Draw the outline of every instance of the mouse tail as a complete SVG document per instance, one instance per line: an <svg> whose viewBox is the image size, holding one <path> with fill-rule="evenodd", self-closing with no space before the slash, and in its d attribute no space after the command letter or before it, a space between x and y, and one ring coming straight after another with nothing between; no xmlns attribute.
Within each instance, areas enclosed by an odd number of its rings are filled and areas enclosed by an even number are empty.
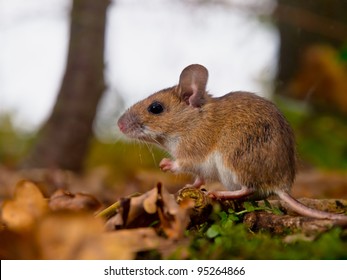
<svg viewBox="0 0 347 280"><path fill-rule="evenodd" d="M276 193L279 197L282 200L286 203L287 203L290 209L301 215L313 218L324 219L336 220L345 221L347 222L347 215L341 214L331 213L310 208L301 203L286 192L284 191L280 191Z"/></svg>

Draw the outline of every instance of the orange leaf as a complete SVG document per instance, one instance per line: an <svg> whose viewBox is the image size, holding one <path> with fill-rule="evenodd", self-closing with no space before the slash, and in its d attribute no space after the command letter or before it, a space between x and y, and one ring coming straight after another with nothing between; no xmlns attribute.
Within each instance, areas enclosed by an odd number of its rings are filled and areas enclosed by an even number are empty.
<svg viewBox="0 0 347 280"><path fill-rule="evenodd" d="M30 230L38 218L42 217L48 210L48 206L47 201L43 196L37 185L29 181L24 180L17 183L14 196L14 199L5 201L3 205L2 214L2 219L5 223L9 229L16 231L26 231Z"/></svg>

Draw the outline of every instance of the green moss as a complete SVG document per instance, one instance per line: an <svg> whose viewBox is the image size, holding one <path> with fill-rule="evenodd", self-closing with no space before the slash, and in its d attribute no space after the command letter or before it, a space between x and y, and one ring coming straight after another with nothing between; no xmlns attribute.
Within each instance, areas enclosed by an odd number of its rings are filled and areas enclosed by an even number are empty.
<svg viewBox="0 0 347 280"><path fill-rule="evenodd" d="M283 242L283 237L279 236L275 236L265 232L259 233L254 233L247 229L242 223L236 224L233 220L232 214L223 213L224 218L220 218L209 224L203 224L197 230L189 232L192 240L189 250L189 259L347 259L347 241L341 228L335 228L328 232L323 234L313 241L299 241L289 244Z"/></svg>

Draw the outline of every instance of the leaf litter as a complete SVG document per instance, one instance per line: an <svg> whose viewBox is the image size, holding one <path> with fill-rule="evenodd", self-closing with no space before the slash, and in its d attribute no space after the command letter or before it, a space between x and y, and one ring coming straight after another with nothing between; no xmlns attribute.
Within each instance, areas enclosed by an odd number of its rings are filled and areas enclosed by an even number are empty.
<svg viewBox="0 0 347 280"><path fill-rule="evenodd" d="M13 198L5 200L2 206L1 217L2 229L0 233L0 254L2 259L18 259L28 258L37 259L134 259L138 252L153 250L167 250L175 245L177 241L184 238L184 232L189 222L189 211L193 206L192 200L177 204L173 195L169 194L160 183L150 191L138 196L121 199L116 213L108 218L107 214L97 215L101 204L95 197L85 194L75 194L59 189L48 198L44 197L38 185L30 181L24 180L17 183ZM30 244L30 246L7 246L11 243Z"/></svg>
<svg viewBox="0 0 347 280"><path fill-rule="evenodd" d="M325 221L319 221L293 215L278 201L269 200L259 204L240 203L212 204L203 190L187 187L179 190L175 195L160 183L148 191L121 197L111 205L113 196L99 177L94 180L94 188L84 187L89 193L80 192L84 184L91 180L85 178L80 182L70 173L55 171L51 173L35 171L36 179L25 180L16 173L5 173L0 170L0 184L8 186L1 189L1 199L0 255L1 259L136 259L144 252L157 251L156 258L165 258L174 256L176 258L223 257L228 249L228 258L242 255L239 250L229 251L234 246L238 246L233 240L233 235L241 235L240 238L250 238L251 244L261 244L254 233L266 230L277 237L282 235L282 243L296 243L301 240L312 244L322 233L330 230L332 225ZM330 202L332 210L346 211L347 203L343 200L316 200L308 200L304 203L315 203L312 207L326 207ZM213 213L216 207L221 224L214 224ZM217 247L219 243L225 244L211 255L207 246ZM247 229L244 233L231 224L243 223ZM341 243L344 249L344 241L333 241ZM200 251L207 250L205 255ZM198 249L196 257L194 251ZM108 196L107 200L103 195ZM226 244L227 239L230 244Z"/></svg>

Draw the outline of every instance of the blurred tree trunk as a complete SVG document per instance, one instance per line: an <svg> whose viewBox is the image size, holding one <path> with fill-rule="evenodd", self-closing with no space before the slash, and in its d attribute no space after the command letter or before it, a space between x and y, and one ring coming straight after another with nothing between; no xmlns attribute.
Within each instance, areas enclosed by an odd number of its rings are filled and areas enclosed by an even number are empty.
<svg viewBox="0 0 347 280"><path fill-rule="evenodd" d="M280 41L278 57L278 67L276 81L277 87L276 92L282 94L286 91L286 87L297 73L300 66L300 61L304 53L308 47L314 44L322 44L331 46L335 48L340 48L346 42L347 34L347 1L335 0L309 0L305 1L297 0L277 0L278 5L274 11L273 16L276 22L279 32Z"/></svg>
<svg viewBox="0 0 347 280"><path fill-rule="evenodd" d="M92 127L98 103L105 89L104 74L104 49L106 18L106 13L110 0L73 0L70 28L70 36L67 63L62 83L55 105L49 118L40 131L38 140L27 160L23 163L23 167L56 168L68 169L75 171L80 171L82 167L92 133Z"/></svg>

